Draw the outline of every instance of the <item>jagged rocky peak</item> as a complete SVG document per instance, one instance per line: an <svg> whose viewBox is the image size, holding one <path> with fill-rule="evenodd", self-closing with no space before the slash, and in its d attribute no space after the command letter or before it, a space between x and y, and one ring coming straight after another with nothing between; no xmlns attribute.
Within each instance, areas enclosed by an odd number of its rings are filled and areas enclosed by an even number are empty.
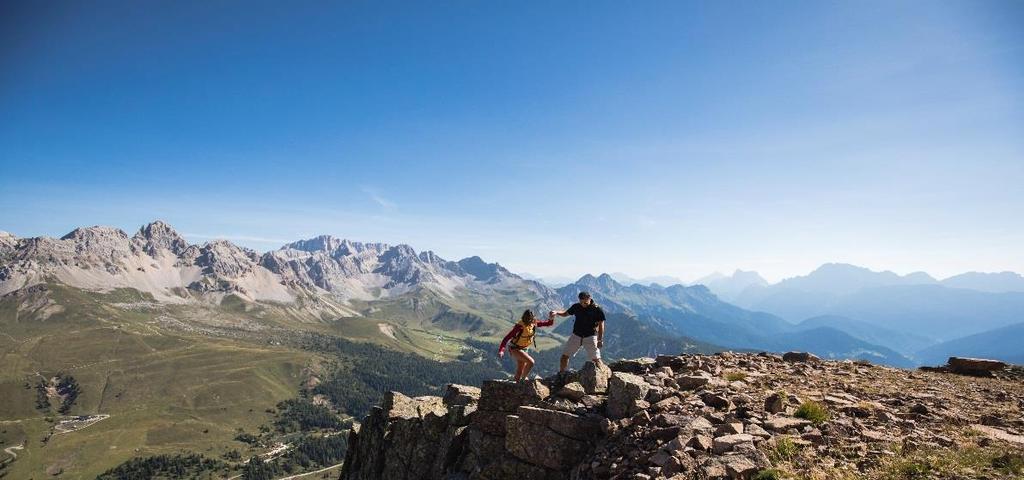
<svg viewBox="0 0 1024 480"><path fill-rule="evenodd" d="M61 240L68 240L78 242L90 242L107 241L117 239L126 240L129 236L122 230L114 227L102 226L92 226L90 227L80 227L75 229L62 237Z"/></svg>
<svg viewBox="0 0 1024 480"><path fill-rule="evenodd" d="M432 269L419 258L413 248L405 244L400 244L390 248L379 256L379 265L373 272L387 276L390 280L384 288L393 288L400 285L413 285L421 283L434 281L437 277L436 273L444 273L439 269Z"/></svg>
<svg viewBox="0 0 1024 480"><path fill-rule="evenodd" d="M199 247L191 246L185 254L194 257L194 265L204 268L204 274L212 274L229 278L237 278L252 271L256 266L259 259L259 255L255 251L238 246L226 240L215 240Z"/></svg>
<svg viewBox="0 0 1024 480"><path fill-rule="evenodd" d="M130 253L129 237L125 232L117 228L104 226L93 226L91 227L80 227L60 238L61 242L70 247L74 254L86 257L95 257L110 260L126 256ZM61 247L56 248L60 251L65 249Z"/></svg>
<svg viewBox="0 0 1024 480"><path fill-rule="evenodd" d="M157 220L141 227L133 238L133 242L146 253L152 256L157 256L163 251L168 251L177 256L182 254L189 246L188 242L172 227L163 221Z"/></svg>
<svg viewBox="0 0 1024 480"><path fill-rule="evenodd" d="M595 479L748 480L773 468L795 478L887 478L885 468L895 460L906 464L921 455L941 455L952 460L951 478L1016 479L999 465L1018 460L1024 444L1024 385L1020 381L1020 368L965 358L972 372L980 366L1014 376L979 379L939 372L914 372L858 362L825 361L805 352L742 354L727 352L715 355L671 355L618 361L606 366L587 363L582 370L565 375L517 383L500 380L485 381L480 388L449 384L443 397L408 397L392 391L350 435L341 480L426 480L457 479L520 480ZM969 447L973 450L960 466L954 462Z"/></svg>
<svg viewBox="0 0 1024 480"><path fill-rule="evenodd" d="M8 232L4 231L0 231L0 251L7 250L13 250L18 242L18 238L14 235Z"/></svg>
<svg viewBox="0 0 1024 480"><path fill-rule="evenodd" d="M586 274L579 279L576 283L577 286L594 290L607 292L617 290L623 286L615 281L613 277L605 272L596 277L590 274Z"/></svg>
<svg viewBox="0 0 1024 480"><path fill-rule="evenodd" d="M478 256L471 256L458 261L458 265L467 273L471 275L479 281L488 282L495 282L507 277L518 277L497 263L488 263Z"/></svg>
<svg viewBox="0 0 1024 480"><path fill-rule="evenodd" d="M424 251L419 253L418 257L422 262L435 268L447 270L459 276L468 274L467 273L458 262L454 262L446 260L432 251Z"/></svg>
<svg viewBox="0 0 1024 480"><path fill-rule="evenodd" d="M415 251L410 245L404 244L400 244L390 248L385 252L385 256L394 256L402 258L413 258L418 256Z"/></svg>
<svg viewBox="0 0 1024 480"><path fill-rule="evenodd" d="M287 244L281 249L293 249L312 253L319 252L333 253L341 247L344 240L328 235L321 235L310 239L301 240Z"/></svg>
<svg viewBox="0 0 1024 480"><path fill-rule="evenodd" d="M280 249L281 251L294 250L310 253L312 254L323 253L336 257L358 254L369 252L378 254L391 248L390 245L383 243L371 243L357 242L346 239L339 238L331 235L320 235L315 237L286 244Z"/></svg>

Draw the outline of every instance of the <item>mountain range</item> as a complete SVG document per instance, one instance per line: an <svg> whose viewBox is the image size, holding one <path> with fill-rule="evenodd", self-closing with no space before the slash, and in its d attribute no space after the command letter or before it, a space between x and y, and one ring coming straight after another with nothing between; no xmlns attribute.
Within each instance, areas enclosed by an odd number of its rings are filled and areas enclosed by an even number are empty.
<svg viewBox="0 0 1024 480"><path fill-rule="evenodd" d="M20 239L8 234L0 235L0 296L36 284L50 282L91 291L106 291L127 287L151 296L157 303L218 305L230 296L242 301L293 307L308 315L319 318L361 316L357 306L409 296L435 296L453 301L488 295L506 296L512 293L539 305L554 301L553 291L537 282L524 279L495 264L486 263L477 256L450 262L429 251L418 253L409 246L354 242L329 236L320 236L283 245L280 249L260 254L222 239L193 246L167 224L159 221L143 226L132 236L118 229L102 226L79 228L58 239L43 237Z"/></svg>
<svg viewBox="0 0 1024 480"><path fill-rule="evenodd" d="M940 280L922 272L901 275L888 271L878 272L848 264L831 263L823 265L807 275L790 278L774 284L750 285L733 299L734 304L751 310L768 312L801 325L827 326L841 330L863 340L890 348L918 362L936 361L935 350L924 350L934 345L996 330L1024 321L1024 277L1012 272L992 273L971 272ZM989 351L989 356L1005 355L998 350L974 349L979 355ZM1024 345L1024 336L1012 336L1016 332L1011 329L1009 340ZM732 294L735 290L720 290L723 296Z"/></svg>
<svg viewBox="0 0 1024 480"><path fill-rule="evenodd" d="M635 284L628 286L618 283L608 273L598 276L586 275L574 283L556 290L565 304L574 301L577 291L588 291L607 312L623 313L640 318L675 335L682 335L734 349L781 351L797 349L812 352L827 358L853 358L909 368L914 362L889 348L867 342L836 328L814 326L803 328L774 315L744 309L723 301L702 285L689 286L677 285L666 287Z"/></svg>
<svg viewBox="0 0 1024 480"><path fill-rule="evenodd" d="M164 305L217 306L229 301L274 308L302 321L329 322L339 319L365 319L424 332L442 331L457 335L496 336L526 307L543 311L572 304L578 291L589 290L606 311L631 316L676 339L689 339L726 348L764 350L804 349L829 358L860 358L898 366L913 366L917 357L933 359L936 345L1022 322L1024 291L1017 291L1020 275L968 273L940 281L923 272L901 275L842 264L826 264L807 275L770 284L757 273L738 270L731 275L713 274L693 285L623 282L624 274L587 275L556 289L475 256L449 261L429 251L416 252L411 246L356 242L325 235L289 243L276 250L259 253L224 240L191 245L168 224L156 220L131 235L111 227L81 227L58 239L45 237L21 238L0 231L0 296L45 282L88 291L135 290ZM671 277L650 277L661 280L676 280Z"/></svg>

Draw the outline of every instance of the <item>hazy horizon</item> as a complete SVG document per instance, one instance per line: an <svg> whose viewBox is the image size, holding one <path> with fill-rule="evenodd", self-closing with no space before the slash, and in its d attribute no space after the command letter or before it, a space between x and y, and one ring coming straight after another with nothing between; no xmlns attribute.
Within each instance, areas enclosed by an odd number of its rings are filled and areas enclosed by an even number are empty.
<svg viewBox="0 0 1024 480"><path fill-rule="evenodd" d="M904 274L922 270L940 279L968 271L1024 271L1024 35L1024 2L936 2L730 4L660 3L641 10L614 3L503 5L340 4L314 5L171 3L44 4L12 1L0 7L0 184L0 229L21 236L60 236L75 227L101 224L132 231L153 219L164 219L194 243L221 237L263 252L320 233L363 241L403 243L453 259L477 255L513 270L546 277L621 271L633 277L668 275L690 281L716 271L755 270L771 281L808 273L823 263L838 262Z"/></svg>

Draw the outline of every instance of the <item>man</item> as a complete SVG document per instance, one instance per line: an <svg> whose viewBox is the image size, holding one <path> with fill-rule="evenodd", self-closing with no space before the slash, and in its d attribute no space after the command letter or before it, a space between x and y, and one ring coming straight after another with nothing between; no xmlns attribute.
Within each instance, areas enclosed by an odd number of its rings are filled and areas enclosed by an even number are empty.
<svg viewBox="0 0 1024 480"><path fill-rule="evenodd" d="M584 291L578 294L579 302L574 304L567 310L549 312L562 317L571 315L575 316L572 334L564 347L560 361L560 372L566 371L570 357L574 356L581 347L585 347L591 359L596 364L600 364L600 350L603 346L604 327L605 315L603 311L592 299L590 294Z"/></svg>

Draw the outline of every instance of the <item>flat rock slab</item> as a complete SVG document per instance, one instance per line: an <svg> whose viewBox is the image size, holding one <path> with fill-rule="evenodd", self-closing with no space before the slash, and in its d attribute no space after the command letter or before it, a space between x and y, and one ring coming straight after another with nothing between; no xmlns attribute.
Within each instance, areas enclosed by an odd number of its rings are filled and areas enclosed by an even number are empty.
<svg viewBox="0 0 1024 480"><path fill-rule="evenodd" d="M1018 445L1024 445L1024 436L1012 434L1001 429L993 427L977 424L972 424L970 428L981 433L992 439L997 440L1004 441Z"/></svg>
<svg viewBox="0 0 1024 480"><path fill-rule="evenodd" d="M558 433L577 440L592 441L601 435L600 425L596 419L559 411L526 406L521 406L517 411L516 415L524 421L546 427Z"/></svg>
<svg viewBox="0 0 1024 480"><path fill-rule="evenodd" d="M708 384L711 379L710 375L682 375L677 377L675 379L680 390L693 390L701 388Z"/></svg>
<svg viewBox="0 0 1024 480"><path fill-rule="evenodd" d="M770 431L781 432L785 432L791 429L800 429L811 424L811 422L805 419L786 417L776 417L765 422L763 426L766 429Z"/></svg>
<svg viewBox="0 0 1024 480"><path fill-rule="evenodd" d="M798 362L817 363L822 360L817 356L808 352L798 352L792 351L790 352L786 352L783 356L783 360L789 362Z"/></svg>
<svg viewBox="0 0 1024 480"><path fill-rule="evenodd" d="M745 434L735 434L714 438L712 447L714 453L720 455L730 451L736 446L745 443L752 443L754 439L753 435Z"/></svg>

